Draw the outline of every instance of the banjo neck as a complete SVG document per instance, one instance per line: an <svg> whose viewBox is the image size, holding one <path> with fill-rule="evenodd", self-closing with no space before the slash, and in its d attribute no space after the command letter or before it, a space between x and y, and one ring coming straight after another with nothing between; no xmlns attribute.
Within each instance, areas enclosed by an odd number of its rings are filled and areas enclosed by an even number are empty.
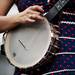
<svg viewBox="0 0 75 75"><path fill-rule="evenodd" d="M63 8L69 1L70 0L59 0L49 11L42 15L46 17L49 22L50 22L54 19L52 18L56 18L55 17Z"/></svg>

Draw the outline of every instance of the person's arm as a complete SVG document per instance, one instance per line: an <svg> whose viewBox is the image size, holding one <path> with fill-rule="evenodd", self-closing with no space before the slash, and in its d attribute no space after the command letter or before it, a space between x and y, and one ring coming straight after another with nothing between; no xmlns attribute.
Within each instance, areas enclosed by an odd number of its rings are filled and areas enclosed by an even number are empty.
<svg viewBox="0 0 75 75"><path fill-rule="evenodd" d="M0 15L6 15L9 10L10 9L14 2L13 0L0 0Z"/></svg>
<svg viewBox="0 0 75 75"><path fill-rule="evenodd" d="M7 13L11 7L13 3L13 1L11 0L0 0L0 32L5 32L14 28L18 25L21 24L31 23L36 21L37 20L41 20L44 18L40 15L43 11L42 7L37 5L33 6L31 6L22 12L18 13L17 15L11 16L6 16Z"/></svg>
<svg viewBox="0 0 75 75"><path fill-rule="evenodd" d="M6 28L4 27L8 26L8 21L9 17L6 16L6 15L10 9L14 2L13 0L0 0L0 32L6 31ZM9 19L9 21L10 21L10 20Z"/></svg>

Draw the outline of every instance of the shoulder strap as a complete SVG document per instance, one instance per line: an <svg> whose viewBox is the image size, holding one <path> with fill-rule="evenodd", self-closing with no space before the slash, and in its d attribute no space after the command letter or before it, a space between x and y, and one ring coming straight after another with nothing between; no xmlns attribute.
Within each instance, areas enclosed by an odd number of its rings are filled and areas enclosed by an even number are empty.
<svg viewBox="0 0 75 75"><path fill-rule="evenodd" d="M70 0L59 0L48 12L43 15L48 19L49 23L59 12L69 1Z"/></svg>

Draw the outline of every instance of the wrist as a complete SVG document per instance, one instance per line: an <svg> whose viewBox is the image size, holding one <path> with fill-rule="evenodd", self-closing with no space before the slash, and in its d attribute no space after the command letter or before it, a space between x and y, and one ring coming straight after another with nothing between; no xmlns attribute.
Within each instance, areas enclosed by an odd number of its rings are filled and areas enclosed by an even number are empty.
<svg viewBox="0 0 75 75"><path fill-rule="evenodd" d="M12 16L9 16L9 18L8 22L9 20L11 24L15 24L17 27L19 24L19 17L16 15Z"/></svg>

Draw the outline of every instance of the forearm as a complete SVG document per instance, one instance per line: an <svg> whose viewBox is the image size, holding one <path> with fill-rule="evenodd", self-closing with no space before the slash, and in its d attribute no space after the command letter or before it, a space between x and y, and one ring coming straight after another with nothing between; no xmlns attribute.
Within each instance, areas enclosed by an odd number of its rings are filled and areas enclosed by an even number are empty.
<svg viewBox="0 0 75 75"><path fill-rule="evenodd" d="M22 12L18 13L17 15L11 16L0 16L0 32L5 32L14 28L19 25L24 25L35 22L36 20L40 20L38 21L43 20L43 16L39 15L42 14L44 11L41 6L34 5L36 6L32 6L28 8Z"/></svg>
<svg viewBox="0 0 75 75"><path fill-rule="evenodd" d="M18 25L17 20L15 16L0 16L0 32L5 32L14 28Z"/></svg>

